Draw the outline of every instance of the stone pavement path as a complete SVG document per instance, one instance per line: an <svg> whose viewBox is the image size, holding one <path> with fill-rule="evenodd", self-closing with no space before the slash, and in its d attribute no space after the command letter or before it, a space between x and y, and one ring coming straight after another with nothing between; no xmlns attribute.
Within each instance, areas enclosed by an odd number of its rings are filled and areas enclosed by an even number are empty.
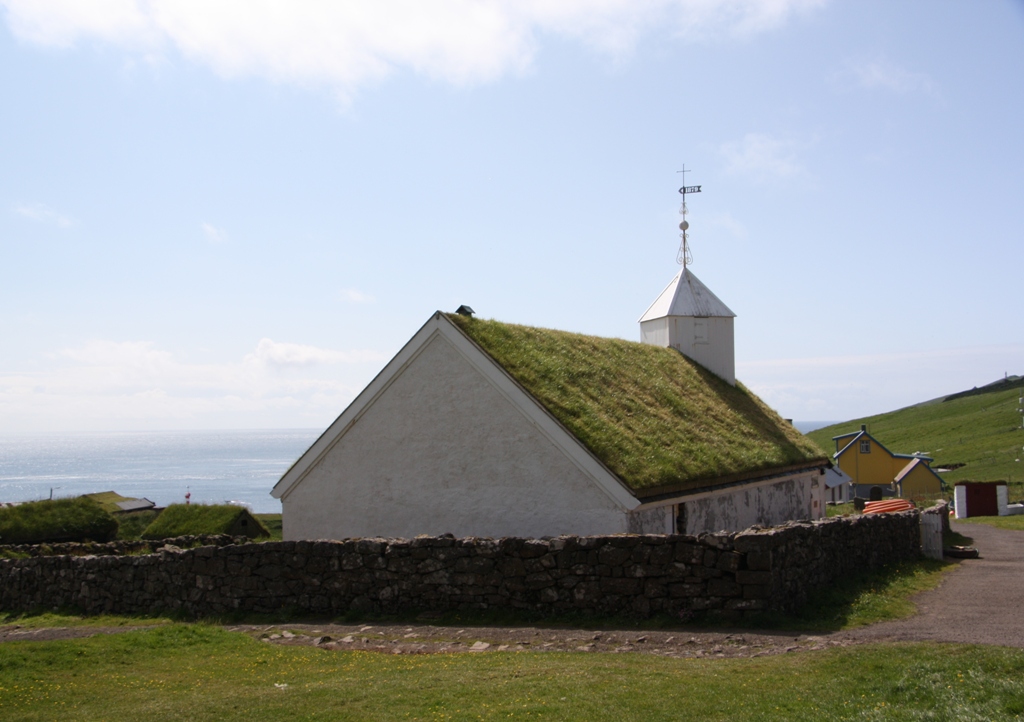
<svg viewBox="0 0 1024 722"><path fill-rule="evenodd" d="M984 524L959 524L952 522L953 530L972 538L981 558L961 560L957 569L950 572L936 589L919 594L912 599L919 613L907 619L883 623L841 634L857 641L923 641L972 643L1024 647L1024 531L997 529Z"/></svg>

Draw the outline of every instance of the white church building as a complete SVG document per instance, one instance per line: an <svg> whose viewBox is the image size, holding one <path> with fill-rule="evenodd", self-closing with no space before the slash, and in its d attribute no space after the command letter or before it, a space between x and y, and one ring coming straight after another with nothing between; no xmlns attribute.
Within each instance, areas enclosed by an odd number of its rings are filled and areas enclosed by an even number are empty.
<svg viewBox="0 0 1024 722"><path fill-rule="evenodd" d="M814 444L735 380L733 313L685 266L640 319L641 343L476 319L464 306L459 314L434 313L383 370L284 475L271 493L282 502L285 540L429 535L542 537L566 534L683 533L740 529L824 516L826 458Z"/></svg>

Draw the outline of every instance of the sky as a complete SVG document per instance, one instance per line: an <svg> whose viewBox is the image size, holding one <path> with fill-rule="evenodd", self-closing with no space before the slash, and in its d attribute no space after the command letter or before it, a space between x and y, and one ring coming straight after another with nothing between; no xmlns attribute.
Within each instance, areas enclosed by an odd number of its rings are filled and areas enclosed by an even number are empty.
<svg viewBox="0 0 1024 722"><path fill-rule="evenodd" d="M1024 2L927 0L569 0L0 0L0 433L326 427L435 311L471 305L482 318L639 340L638 319L677 271L679 185L702 185L688 200L693 272L735 312L737 377L788 419L838 421L891 410L1024 372L1022 198L1024 188Z"/></svg>

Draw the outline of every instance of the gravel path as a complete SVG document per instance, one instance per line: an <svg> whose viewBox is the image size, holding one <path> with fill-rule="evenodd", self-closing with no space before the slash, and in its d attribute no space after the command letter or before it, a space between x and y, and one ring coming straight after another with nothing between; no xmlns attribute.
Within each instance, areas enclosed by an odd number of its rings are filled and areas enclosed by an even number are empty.
<svg viewBox="0 0 1024 722"><path fill-rule="evenodd" d="M1024 531L997 529L984 524L959 524L952 522L953 530L972 538L981 558L961 560L957 569L949 573L937 588L913 597L919 612L915 616L902 620L874 625L845 634L858 641L925 641L971 643L1024 647Z"/></svg>
<svg viewBox="0 0 1024 722"><path fill-rule="evenodd" d="M576 651L614 653L640 653L691 658L754 657L882 641L924 641L989 644L1024 648L1024 532L995 529L983 524L954 524L954 530L973 538L981 558L960 561L937 588L914 597L919 612L911 618L850 631L812 635L790 632L661 630L590 630L544 627L468 627L464 629L426 624L399 625L377 624L322 624L238 625L226 627L274 644L311 645L337 650L362 650L396 654L448 653L498 651ZM129 631L131 627L104 628L86 627L27 629L12 625L0 627L0 641L65 639Z"/></svg>

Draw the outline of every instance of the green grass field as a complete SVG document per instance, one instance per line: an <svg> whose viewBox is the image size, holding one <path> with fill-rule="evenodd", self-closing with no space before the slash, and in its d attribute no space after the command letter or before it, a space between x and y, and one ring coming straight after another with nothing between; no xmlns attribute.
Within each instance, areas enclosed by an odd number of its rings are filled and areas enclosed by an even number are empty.
<svg viewBox="0 0 1024 722"><path fill-rule="evenodd" d="M1011 482L1010 499L1024 498L1024 462L1018 461L1024 453L1024 431L1021 427L1021 415L1018 411L1021 388L1011 388L986 393L978 392L948 401L929 402L883 414L845 422L811 432L807 435L831 454L836 451L832 436L859 430L861 424L867 424L870 433L894 453L924 452L934 458L933 468L960 463L963 467L942 474L942 478L951 485L958 481L988 481L1003 480Z"/></svg>
<svg viewBox="0 0 1024 722"><path fill-rule="evenodd" d="M282 541L282 513L261 513L254 515L264 526L270 535L265 541Z"/></svg>
<svg viewBox="0 0 1024 722"><path fill-rule="evenodd" d="M998 528L1011 530L1024 531L1024 515L1014 515L1016 516L992 517L972 517L965 519L959 519L956 523L980 524L984 524Z"/></svg>
<svg viewBox="0 0 1024 722"><path fill-rule="evenodd" d="M503 719L600 720L973 720L1016 719L1024 712L1024 650L946 645L869 645L747 659L685 660L637 654L517 653L398 655L277 646L207 626L173 624L149 630L60 642L11 642L0 645L0 715L5 720L230 720L235 719L478 720Z"/></svg>

